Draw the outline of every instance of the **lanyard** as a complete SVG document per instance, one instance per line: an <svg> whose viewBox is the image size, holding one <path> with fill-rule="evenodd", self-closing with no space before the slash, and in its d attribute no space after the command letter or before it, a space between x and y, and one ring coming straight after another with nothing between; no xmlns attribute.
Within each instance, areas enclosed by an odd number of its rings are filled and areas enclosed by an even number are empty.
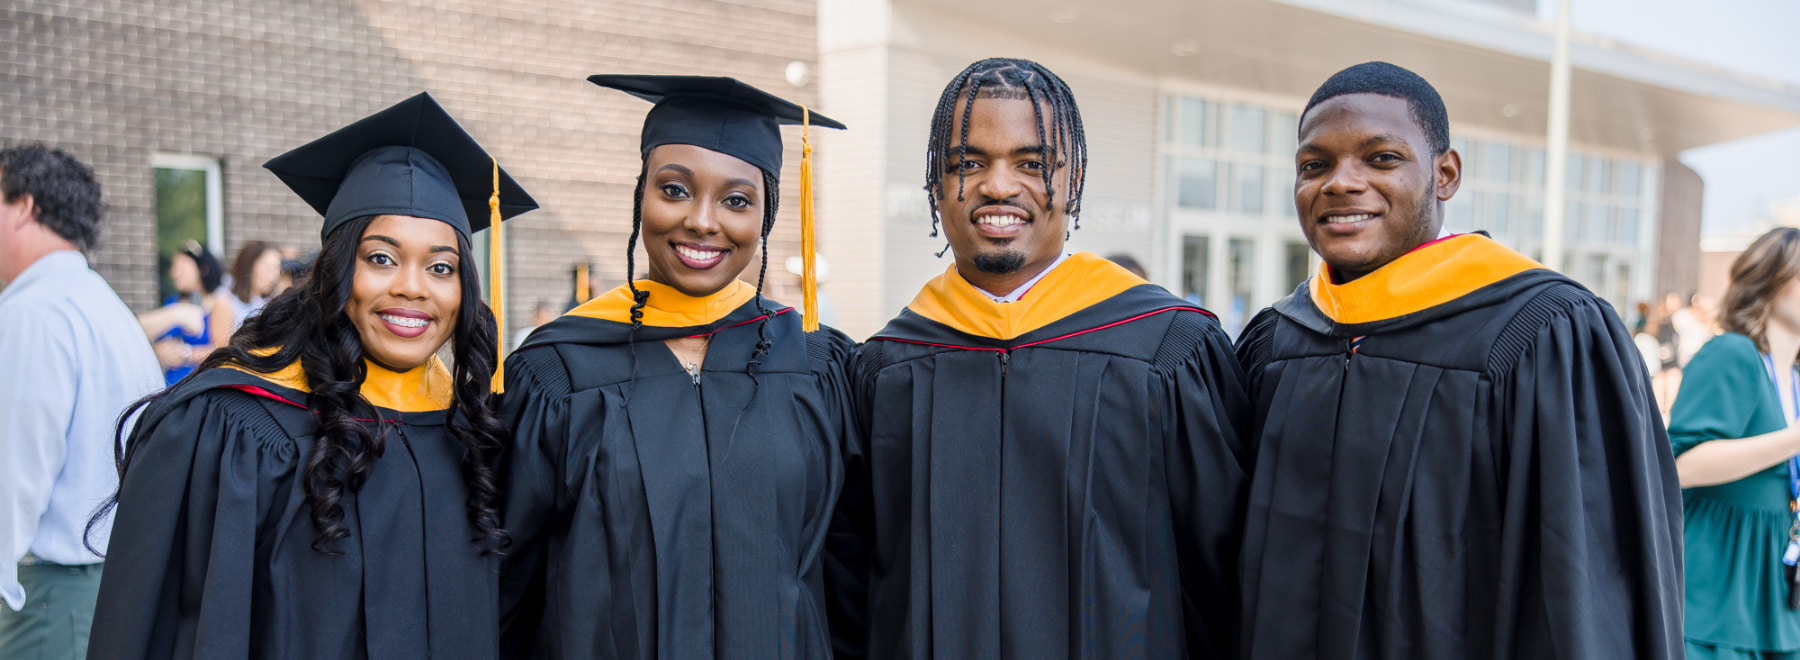
<svg viewBox="0 0 1800 660"><path fill-rule="evenodd" d="M1790 457L1787 461L1791 500L1790 505L1800 522L1800 455ZM1793 394L1794 413L1790 416L1788 420L1800 419L1800 372L1790 383ZM1765 366L1776 388L1778 408L1780 408L1779 381L1775 376L1774 363L1771 355L1764 354Z"/></svg>

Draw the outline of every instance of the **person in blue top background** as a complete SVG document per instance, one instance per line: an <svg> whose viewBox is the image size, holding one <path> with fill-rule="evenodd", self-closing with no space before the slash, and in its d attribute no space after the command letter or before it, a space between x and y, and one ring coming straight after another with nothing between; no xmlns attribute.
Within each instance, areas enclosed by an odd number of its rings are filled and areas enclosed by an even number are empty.
<svg viewBox="0 0 1800 660"><path fill-rule="evenodd" d="M195 367L216 349L228 343L235 323L235 316L229 301L219 294L224 280L222 266L205 247L194 241L189 241L172 255L169 274L176 291L159 309L139 315L139 321L155 349L158 359L164 370L166 384L173 385L194 371Z"/></svg>

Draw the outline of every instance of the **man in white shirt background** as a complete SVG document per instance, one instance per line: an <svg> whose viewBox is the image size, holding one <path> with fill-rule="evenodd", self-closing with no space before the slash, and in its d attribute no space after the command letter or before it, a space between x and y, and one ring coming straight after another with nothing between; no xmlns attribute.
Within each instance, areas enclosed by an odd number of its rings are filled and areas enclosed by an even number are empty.
<svg viewBox="0 0 1800 660"><path fill-rule="evenodd" d="M120 413L131 403L164 385L156 359L133 314L104 280L89 267L84 252L94 247L101 232L104 209L99 186L91 169L63 151L33 144L0 149L0 306L0 602L0 658L84 658L101 572L101 558L83 544L90 516L117 488L112 435ZM104 550L112 520L104 518L92 530L93 547Z"/></svg>

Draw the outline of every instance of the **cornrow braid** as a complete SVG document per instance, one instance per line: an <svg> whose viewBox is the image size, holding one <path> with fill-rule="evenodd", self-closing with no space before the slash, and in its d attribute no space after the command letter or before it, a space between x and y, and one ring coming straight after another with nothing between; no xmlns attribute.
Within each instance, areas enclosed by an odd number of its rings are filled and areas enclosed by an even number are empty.
<svg viewBox="0 0 1800 660"><path fill-rule="evenodd" d="M1072 92L1065 82L1043 66L1029 60L1002 58L990 58L973 63L952 79L941 95L933 116L927 149L925 186L932 217L932 237L938 236L941 219L937 206L945 196L940 182L953 163L958 176L957 201L963 201L964 183L963 164L966 160L970 119L974 100L981 98L1027 99L1033 103L1038 135L1051 164L1042 175L1051 202L1048 210L1054 210L1053 175L1064 167L1075 167L1071 177L1067 213L1078 230L1087 159L1085 133L1079 110ZM953 146L952 135L959 102L961 123Z"/></svg>
<svg viewBox="0 0 1800 660"><path fill-rule="evenodd" d="M748 364L748 371L754 383L756 368L760 363L760 359L770 351L771 343L766 336L766 327L772 314L763 304L763 292L768 264L769 253L768 238L774 225L779 205L779 181L773 173L764 170L765 202L764 215L761 234L761 263L754 302L761 318L758 325L758 341Z"/></svg>

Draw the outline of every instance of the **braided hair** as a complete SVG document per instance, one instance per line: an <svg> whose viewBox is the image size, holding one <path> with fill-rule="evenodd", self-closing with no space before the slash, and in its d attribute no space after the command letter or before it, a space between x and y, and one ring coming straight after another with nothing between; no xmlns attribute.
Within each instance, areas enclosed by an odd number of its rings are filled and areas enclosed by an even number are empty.
<svg viewBox="0 0 1800 660"><path fill-rule="evenodd" d="M189 378L209 369L238 365L259 373L274 373L299 359L310 391L306 403L317 431L314 446L304 462L300 479L314 529L313 550L332 556L342 555L334 544L351 534L344 524L343 496L360 490L385 447L384 426L373 432L355 417L370 407L359 391L368 373L361 338L345 310L350 297L357 260L356 245L375 216L366 216L344 223L325 238L317 259L295 287L272 299L260 314L251 316L226 346L212 353ZM464 448L460 469L469 494L466 504L469 520L477 535L472 541L487 554L510 546L510 537L499 525L499 478L493 466L505 432L487 402L496 360L495 318L480 297L481 282L467 237L457 234L461 301L451 341L454 353L452 408L447 425L451 434ZM134 403L121 415L115 438L115 458L122 482L141 441L123 442L126 421L134 412L167 396L171 388ZM117 502L117 491L88 522L88 536Z"/></svg>
<svg viewBox="0 0 1800 660"><path fill-rule="evenodd" d="M1079 229L1079 216L1087 159L1085 135L1080 113L1071 90L1061 79L1040 64L1024 59L990 58L973 63L951 80L942 93L933 116L927 150L925 190L928 194L932 217L932 237L938 236L941 219L937 205L946 196L940 184L949 165L956 164L958 179L956 199L962 202L964 176L960 165L966 159L970 116L974 100L982 97L1032 101L1040 144L1044 145L1046 158L1053 166L1045 168L1042 177L1050 202L1046 210L1053 213L1055 197L1053 179L1055 172L1070 164L1075 168L1071 176L1068 214L1073 220L1075 229ZM953 145L951 134L959 103L961 127ZM1048 133L1044 114L1047 108L1050 115Z"/></svg>
<svg viewBox="0 0 1800 660"><path fill-rule="evenodd" d="M761 363L761 358L769 353L772 343L767 339L766 326L774 313L764 305L763 291L768 265L768 239L775 223L779 205L779 181L774 173L763 170L764 204L759 246L761 252L759 274L753 301L759 314L758 339L749 362L747 371L755 386L751 399L760 385L756 378L756 369ZM639 290L635 285L635 250L642 231L642 207L648 176L648 153L639 174L633 198L632 227L627 246L627 280L634 302L630 309L631 335L627 342L631 345L631 381L635 383L637 362L635 334L642 326L643 309L647 303L650 292ZM629 402L630 394L628 389L623 401Z"/></svg>

